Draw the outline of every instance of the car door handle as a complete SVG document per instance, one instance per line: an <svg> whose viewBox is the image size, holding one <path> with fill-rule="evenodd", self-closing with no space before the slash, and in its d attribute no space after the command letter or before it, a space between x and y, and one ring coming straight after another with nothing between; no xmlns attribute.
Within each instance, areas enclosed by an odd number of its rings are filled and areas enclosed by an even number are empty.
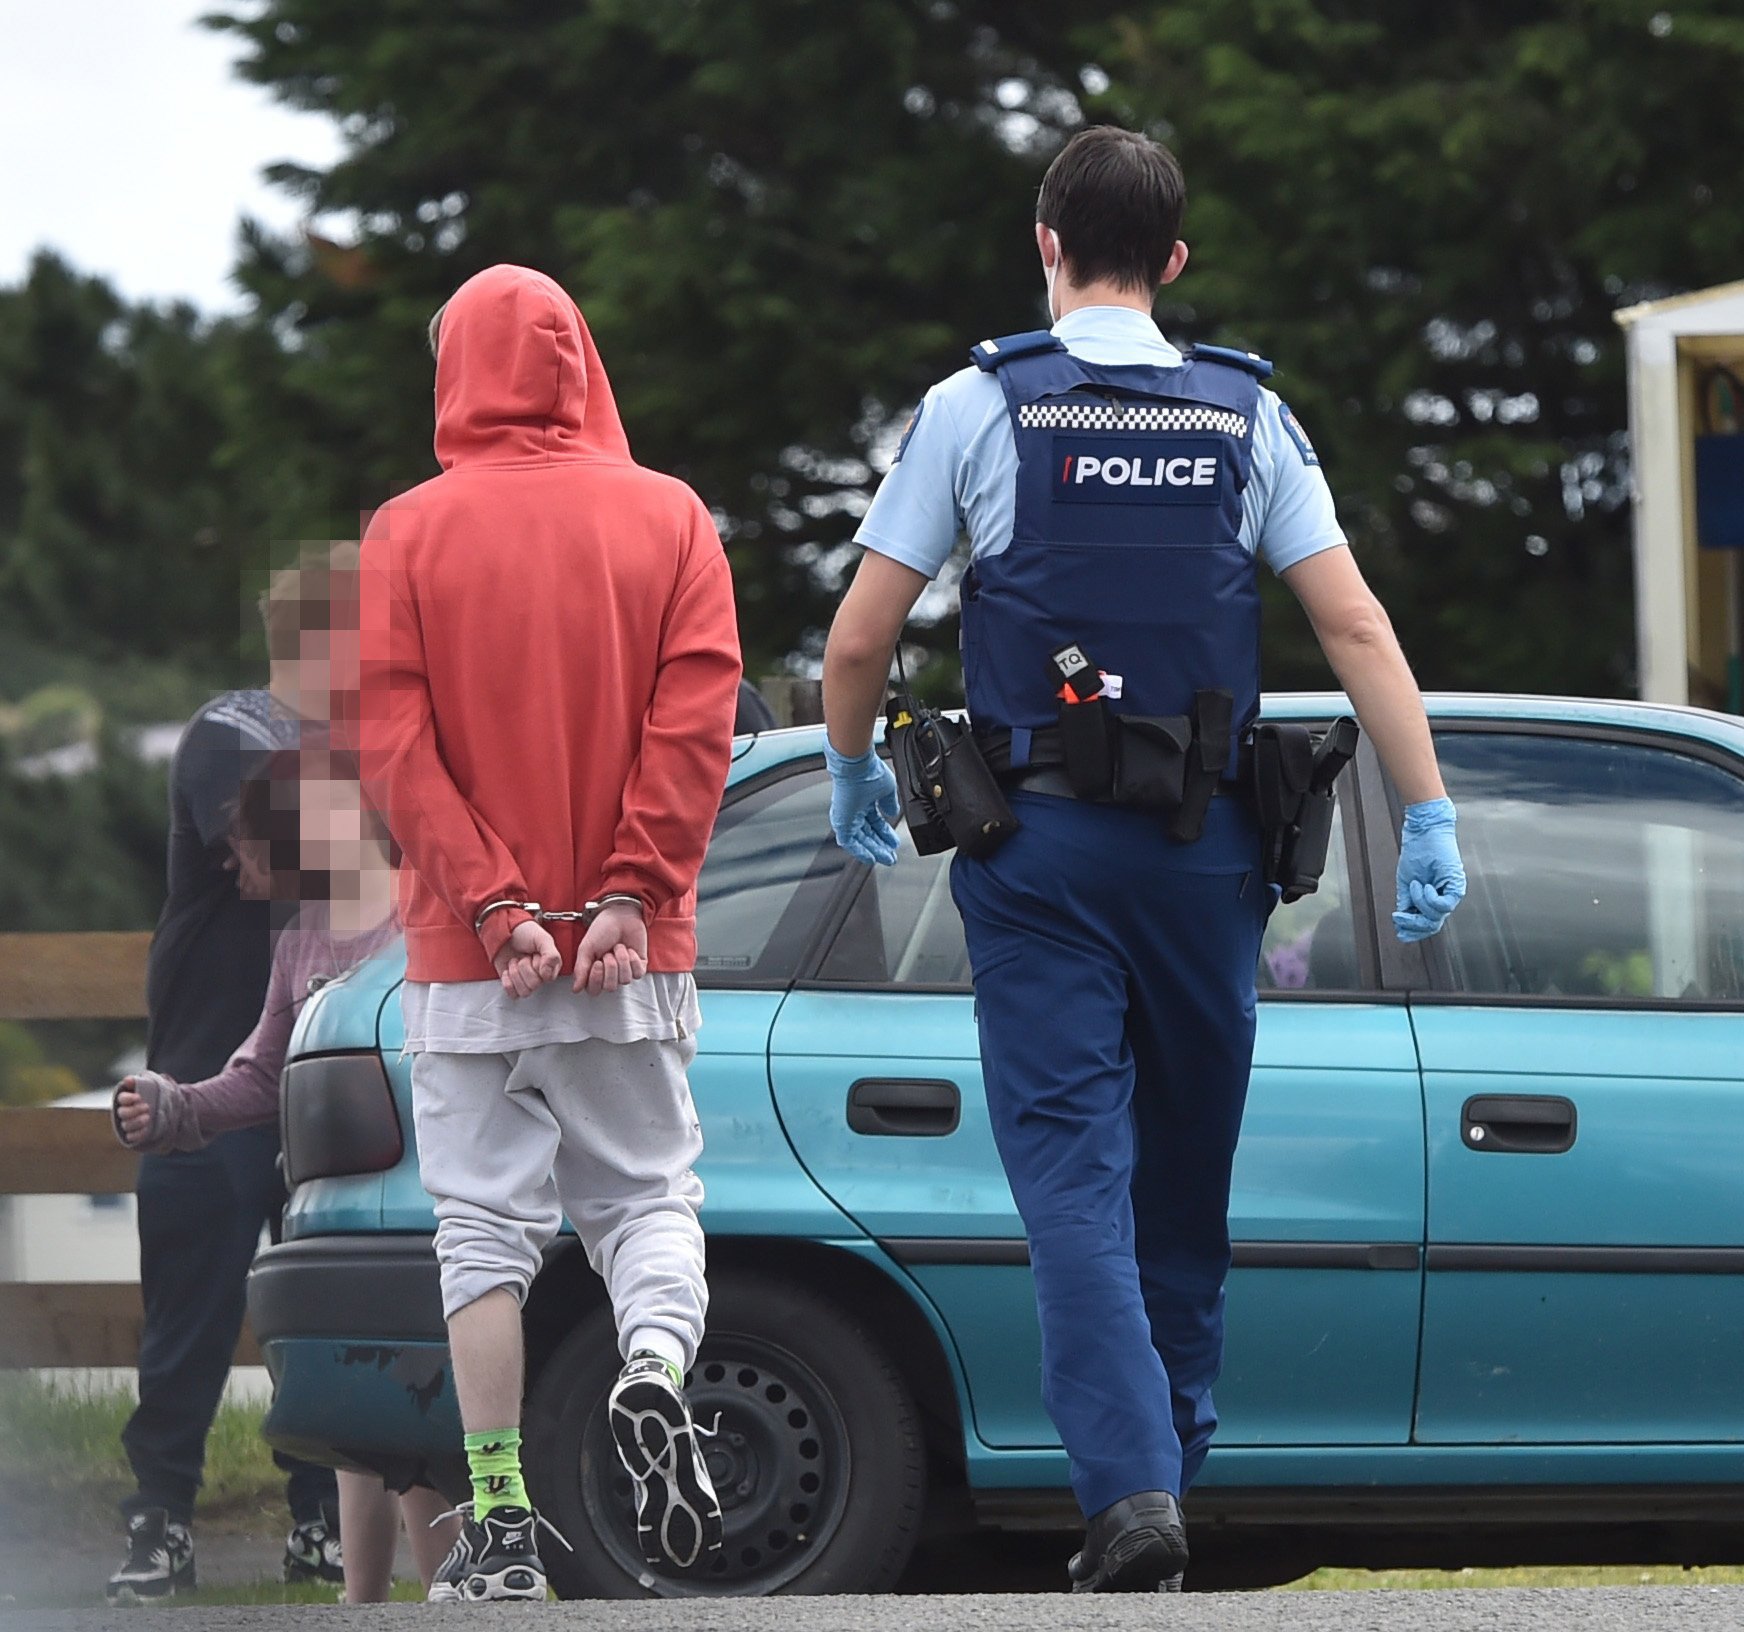
<svg viewBox="0 0 1744 1632"><path fill-rule="evenodd" d="M1474 1096L1462 1108L1462 1140L1468 1148L1481 1153L1559 1154L1570 1150L1576 1139L1578 1118L1574 1102L1560 1096Z"/></svg>
<svg viewBox="0 0 1744 1632"><path fill-rule="evenodd" d="M942 1080L912 1079L863 1079L854 1083L848 1092L846 1116L849 1127L857 1133L874 1136L939 1137L954 1133L961 1120L961 1092L955 1083Z"/></svg>

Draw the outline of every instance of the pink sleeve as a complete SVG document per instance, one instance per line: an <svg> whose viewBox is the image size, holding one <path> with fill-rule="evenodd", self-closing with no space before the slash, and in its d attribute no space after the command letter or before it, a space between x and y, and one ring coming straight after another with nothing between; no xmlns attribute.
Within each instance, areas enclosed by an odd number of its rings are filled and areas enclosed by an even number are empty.
<svg viewBox="0 0 1744 1632"><path fill-rule="evenodd" d="M304 936L294 924L281 933L276 944L265 1002L256 1026L220 1073L203 1081L183 1087L205 1141L225 1132L272 1122L278 1114L280 1077L303 994L297 990L296 967Z"/></svg>

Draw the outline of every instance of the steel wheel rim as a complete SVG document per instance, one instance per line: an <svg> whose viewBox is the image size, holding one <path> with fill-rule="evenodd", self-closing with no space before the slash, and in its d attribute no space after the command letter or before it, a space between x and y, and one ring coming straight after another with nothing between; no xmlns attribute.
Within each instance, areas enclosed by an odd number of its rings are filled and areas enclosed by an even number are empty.
<svg viewBox="0 0 1744 1632"><path fill-rule="evenodd" d="M706 1341L686 1390L699 1430L718 1428L700 1439L723 1509L724 1542L721 1551L689 1573L652 1567L643 1562L636 1539L632 1488L609 1432L604 1389L589 1414L578 1459L582 1502L588 1522L611 1561L644 1588L659 1596L759 1596L778 1591L805 1570L840 1530L852 1468L846 1425L828 1390L809 1367L782 1347L747 1335L725 1334Z"/></svg>

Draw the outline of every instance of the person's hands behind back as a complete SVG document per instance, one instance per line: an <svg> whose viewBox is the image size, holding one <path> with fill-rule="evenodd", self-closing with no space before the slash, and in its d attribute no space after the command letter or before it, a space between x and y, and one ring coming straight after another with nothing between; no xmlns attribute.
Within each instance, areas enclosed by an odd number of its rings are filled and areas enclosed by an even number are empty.
<svg viewBox="0 0 1744 1632"><path fill-rule="evenodd" d="M577 994L585 988L594 995L617 990L643 977L647 971L648 936L641 909L627 901L607 903L588 927L577 949L573 988Z"/></svg>
<svg viewBox="0 0 1744 1632"><path fill-rule="evenodd" d="M528 918L517 925L495 955L493 962L506 993L513 999L524 998L545 984L558 978L561 971L561 957L554 939L538 922Z"/></svg>
<svg viewBox="0 0 1744 1632"><path fill-rule="evenodd" d="M891 768L872 750L853 758L842 756L825 740L825 760L832 780L831 827L839 845L858 860L871 865L894 866L900 841L893 825L900 813L897 784Z"/></svg>
<svg viewBox="0 0 1744 1632"><path fill-rule="evenodd" d="M1452 801L1442 798L1408 806L1405 810L1396 883L1396 910L1393 916L1397 938L1403 942L1416 942L1437 934L1466 892L1466 878L1455 835L1456 813Z"/></svg>

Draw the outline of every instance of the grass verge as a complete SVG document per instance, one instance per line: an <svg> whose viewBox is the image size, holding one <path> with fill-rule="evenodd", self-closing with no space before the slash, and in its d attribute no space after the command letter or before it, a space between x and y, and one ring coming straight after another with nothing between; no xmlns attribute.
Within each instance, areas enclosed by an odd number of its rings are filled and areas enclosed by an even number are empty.
<svg viewBox="0 0 1744 1632"><path fill-rule="evenodd" d="M1628 1566L1621 1565L1430 1570L1368 1570L1339 1568L1322 1569L1280 1590L1313 1590L1336 1591L1385 1589L1412 1590L1507 1587L1512 1588L1570 1588L1662 1585L1701 1586L1731 1586L1744 1584L1744 1566Z"/></svg>
<svg viewBox="0 0 1744 1632"><path fill-rule="evenodd" d="M64 1534L68 1527L96 1527L107 1535L116 1529L115 1505L133 1486L119 1436L135 1404L131 1392L44 1380L30 1373L0 1373L0 1491L30 1492L29 1502L8 1503L8 1525L41 1535ZM283 1508L283 1481L260 1434L260 1408L226 1404L221 1405L207 1444L205 1476L197 1517L203 1532L249 1528L269 1521L276 1528Z"/></svg>

